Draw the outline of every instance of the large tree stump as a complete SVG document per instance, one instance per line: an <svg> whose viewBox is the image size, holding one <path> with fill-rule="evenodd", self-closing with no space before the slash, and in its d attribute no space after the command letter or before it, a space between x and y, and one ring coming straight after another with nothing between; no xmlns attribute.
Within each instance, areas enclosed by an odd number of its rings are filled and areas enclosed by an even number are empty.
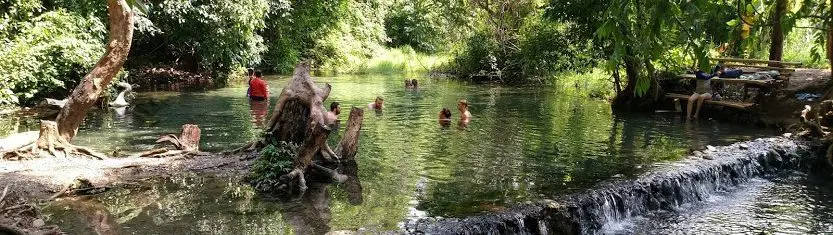
<svg viewBox="0 0 833 235"><path fill-rule="evenodd" d="M325 119L326 110L323 105L331 90L331 86L327 84L323 87L316 86L309 73L310 67L308 62L302 62L296 65L292 78L282 91L267 125L267 133L263 138L237 150L250 151L258 150L269 144L277 144L283 142L298 144L300 146L294 159L293 170L279 178L286 184L278 187L288 191L295 191L285 186L292 186L298 189L302 194L307 189L305 175L310 167L331 175L336 181L343 181L344 177L334 171L315 163L315 159L322 159L327 162L333 162L340 157L327 145L326 140L331 130L326 124ZM353 134L347 134L353 141L345 142L343 149L348 151L344 152L354 156L358 138L358 130L360 129L362 111L357 111L358 118L350 117L354 121L353 128Z"/></svg>

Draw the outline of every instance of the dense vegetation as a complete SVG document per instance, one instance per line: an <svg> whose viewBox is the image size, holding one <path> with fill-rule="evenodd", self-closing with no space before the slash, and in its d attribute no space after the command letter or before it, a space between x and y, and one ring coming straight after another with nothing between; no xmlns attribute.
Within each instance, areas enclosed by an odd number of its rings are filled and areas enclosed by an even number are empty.
<svg viewBox="0 0 833 235"><path fill-rule="evenodd" d="M287 73L298 60L311 59L319 70L340 73L447 72L464 79L510 83L550 82L563 72L580 73L603 67L613 80L613 90L625 98L647 94L654 90L655 73L709 67L707 57L724 56L801 61L812 67L826 67L824 46L831 24L831 3L821 0L708 0L686 1L654 0L430 0L407 1L393 0L368 1L360 0L276 0L210 1L150 0L150 11L137 19L133 48L127 63L128 79L149 68L164 68L207 76L222 84L248 67L258 67L272 73ZM0 104L31 104L45 97L61 98L88 70L103 51L107 18L104 0L0 0L0 44Z"/></svg>

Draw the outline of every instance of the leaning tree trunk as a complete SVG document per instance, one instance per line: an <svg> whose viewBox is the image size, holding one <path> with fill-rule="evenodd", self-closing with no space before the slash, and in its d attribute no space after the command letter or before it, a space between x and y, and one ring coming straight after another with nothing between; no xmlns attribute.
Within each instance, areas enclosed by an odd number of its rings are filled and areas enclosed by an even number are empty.
<svg viewBox="0 0 833 235"><path fill-rule="evenodd" d="M776 0L776 7L774 12L772 16L772 30L770 36L770 41L769 60L774 61L781 61L783 56L784 36L783 28L782 23L782 18L785 13L787 6L787 0ZM780 64L770 64L770 66L780 66Z"/></svg>
<svg viewBox="0 0 833 235"><path fill-rule="evenodd" d="M110 25L110 34L106 52L91 71L85 76L83 80L73 91L66 104L61 110L56 120L58 124L58 132L65 140L70 141L75 137L78 128L84 119L87 113L104 90L106 90L113 77L117 75L127 58L131 45L134 26L133 14L125 0L107 0Z"/></svg>

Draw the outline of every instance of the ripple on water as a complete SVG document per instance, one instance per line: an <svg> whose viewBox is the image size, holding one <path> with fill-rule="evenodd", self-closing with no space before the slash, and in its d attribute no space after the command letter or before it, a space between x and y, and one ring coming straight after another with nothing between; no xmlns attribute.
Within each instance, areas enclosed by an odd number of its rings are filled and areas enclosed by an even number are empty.
<svg viewBox="0 0 833 235"><path fill-rule="evenodd" d="M676 160L695 149L774 134L759 129L704 120L686 125L676 114L634 115L612 113L609 103L562 91L550 86L520 87L469 84L456 81L420 78L421 89L417 91L403 89L400 76L349 76L318 78L318 82L331 82L333 90L326 104L336 101L342 104L342 119L346 119L351 106L363 108L377 96L384 96L387 104L383 113L366 111L358 156L358 172L364 191L362 205L350 205L345 187L333 186L328 191L331 208L331 229L355 229L364 226L393 229L408 216L464 216L490 211L500 211L514 203L543 198L552 198L586 188L617 175L635 175L657 162ZM237 87L198 92L158 92L137 94L132 106L121 113L106 109L91 112L75 141L108 152L118 148L131 153L153 148L158 135L180 132L181 124L196 123L202 127L201 148L208 151L219 151L237 147L261 134L262 119L270 113L269 106L250 103L245 97L246 87ZM181 212L194 217L211 217L222 211L215 206L194 203ZM455 103L461 98L469 101L473 118L466 128L458 125L459 114ZM275 221L273 213L262 212L243 216L222 217L226 220ZM454 122L447 128L440 127L436 116L443 106L452 109ZM268 78L272 93L271 105L287 80L284 76ZM37 122L7 120L0 120L0 126L22 126L21 131L37 129ZM210 194L215 192L186 188L169 188L170 195ZM194 221L178 217L166 222L169 229L192 230L184 224ZM165 198L160 207L191 203L190 199ZM124 217L133 226L162 226L130 217ZM131 201L110 207L137 208L145 204ZM254 199L226 198L235 203L261 203ZM238 181L228 188L246 187ZM141 192L129 192L132 197L141 198ZM204 200L207 195L196 195L193 200Z"/></svg>
<svg viewBox="0 0 833 235"><path fill-rule="evenodd" d="M769 179L754 179L742 187L714 195L703 202L685 205L672 212L662 212L624 222L608 232L619 234L712 234L716 232L722 234L833 234L833 182L830 177L810 175L792 172L785 175Z"/></svg>

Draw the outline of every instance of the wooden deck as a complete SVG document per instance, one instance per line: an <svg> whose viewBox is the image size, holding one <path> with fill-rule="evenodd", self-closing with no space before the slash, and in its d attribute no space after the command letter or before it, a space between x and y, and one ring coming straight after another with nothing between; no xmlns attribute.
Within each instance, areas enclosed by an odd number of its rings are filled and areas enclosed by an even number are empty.
<svg viewBox="0 0 833 235"><path fill-rule="evenodd" d="M761 86L761 87L774 85L776 80L772 79L760 80L736 79L732 78L720 78L716 77L711 79L713 83L714 82L721 82L729 84L737 84L752 85ZM677 76L678 78L685 79L696 79L696 75L692 74L682 74Z"/></svg>
<svg viewBox="0 0 833 235"><path fill-rule="evenodd" d="M757 105L753 103L736 102L732 101L718 101L711 100L703 102L710 105L716 105L734 108L739 109L746 110L754 108ZM666 93L664 97L675 99L680 99L682 103L687 101L690 95L679 94L675 93Z"/></svg>

